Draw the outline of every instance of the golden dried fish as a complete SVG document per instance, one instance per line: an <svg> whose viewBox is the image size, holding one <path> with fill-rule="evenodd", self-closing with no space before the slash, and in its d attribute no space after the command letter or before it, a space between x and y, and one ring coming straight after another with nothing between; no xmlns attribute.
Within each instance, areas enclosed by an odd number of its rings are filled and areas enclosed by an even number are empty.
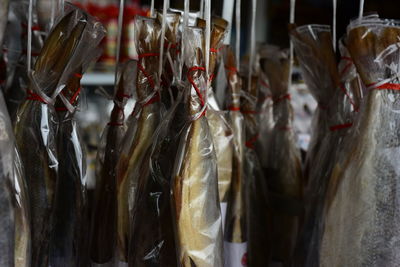
<svg viewBox="0 0 400 267"><path fill-rule="evenodd" d="M400 33L399 23L381 19L370 20L365 18L360 20L353 21L348 28L348 49L363 83L367 86L368 91L361 108L362 112L357 122L354 126L357 130L352 132L346 141L346 152L333 171L328 190L325 209L326 215L325 223L320 254L320 266L397 266L399 262L400 248L397 242L400 230L398 224L399 217L398 206L399 165L396 160L399 156L399 136L397 130L399 126L398 105L400 98L397 90L399 82L398 76L399 68L398 62L399 52L397 44Z"/></svg>
<svg viewBox="0 0 400 267"><path fill-rule="evenodd" d="M186 103L191 119L182 133L174 170L174 178L172 184L172 199L174 214L174 224L176 228L176 233L178 253L178 264L182 266L197 266L201 267L210 266L218 267L223 265L223 257L222 252L223 240L221 218L219 203L216 158L207 119L204 115L206 106L205 95L207 91L205 72L202 59L202 45L204 40L202 28L187 27L188 43L185 53L187 57L185 61L188 71L187 76L190 83L189 91L189 98Z"/></svg>
<svg viewBox="0 0 400 267"><path fill-rule="evenodd" d="M124 109L127 99L132 95L132 79L135 75L136 65L136 61L128 61L122 68L114 98L114 105L107 128L104 132L102 139L105 144L105 148L102 154L98 154L97 159L100 166L97 176L94 210L93 214L91 232L91 260L97 263L105 263L113 261L116 244L117 230L117 209L116 168L120 153L120 149L123 136L125 134Z"/></svg>
<svg viewBox="0 0 400 267"><path fill-rule="evenodd" d="M136 24L137 48L139 53L138 70L136 84L136 92L138 99L138 105L140 105L140 111L137 121L133 121L127 130L128 134L132 132L131 136L126 138L117 168L118 218L118 244L119 256L122 261L128 262L128 250L129 234L130 216L134 203L136 191L138 175L138 170L144 155L151 144L153 134L160 121L160 109L159 94L155 90L156 82L158 78L158 60L160 44L160 35L161 31L160 26L155 19L143 17L136 17Z"/></svg>

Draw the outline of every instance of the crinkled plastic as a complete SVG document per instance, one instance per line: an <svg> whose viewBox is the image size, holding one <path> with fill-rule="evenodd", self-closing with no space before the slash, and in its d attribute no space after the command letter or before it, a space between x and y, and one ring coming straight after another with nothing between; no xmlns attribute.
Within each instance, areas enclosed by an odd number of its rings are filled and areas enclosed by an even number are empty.
<svg viewBox="0 0 400 267"><path fill-rule="evenodd" d="M306 220L301 232L297 246L296 256L294 261L296 266L319 266L319 256L320 242L324 221L323 214L324 202L329 181L334 166L339 156L343 149L344 141L348 134L352 129L355 118L359 109L361 94L358 77L354 65L346 48L341 42L340 49L342 55L338 70L340 75L341 81L340 88L337 88L330 105L328 111L331 116L329 130L321 143L320 149L316 155L314 167L310 169L309 188L307 194L307 201Z"/></svg>
<svg viewBox="0 0 400 267"><path fill-rule="evenodd" d="M253 73L251 80L251 87L248 87L248 71L241 67L245 74L241 76L243 87L241 94L240 104L242 113L244 118L244 123L245 129L244 136L245 140L244 145L244 178L245 188L244 193L245 197L246 209L243 211L246 219L247 255L242 258L243 262L247 262L249 266L264 266L269 264L271 253L271 214L268 196L268 190L266 177L264 173L259 159L255 150L255 146L259 136L259 122L256 110L259 92L258 81L259 77Z"/></svg>
<svg viewBox="0 0 400 267"><path fill-rule="evenodd" d="M231 132L230 151L228 155L230 158L230 178L228 181L226 190L221 191L221 186L223 181L220 176L220 172L218 169L218 176L220 188L220 198L226 202L226 215L224 227L224 246L225 266L240 266L244 255L247 251L247 240L245 196L244 151L244 126L243 117L240 111L240 103L241 81L237 72L234 52L230 47L224 46L221 52L223 56L223 62L227 79L226 100L224 104L227 108L226 115L229 128ZM225 194L223 199L221 195L221 192ZM218 152L218 147L215 148ZM225 157L227 152L224 152ZM215 143L217 142L214 137Z"/></svg>
<svg viewBox="0 0 400 267"><path fill-rule="evenodd" d="M382 19L375 19L364 18L352 22L348 28L347 46L359 74L367 90L360 109L361 113L357 123L353 126L354 130L346 140L346 153L342 154L332 173L325 205L325 225L322 237L322 244L320 254L321 266L398 266L400 248L397 242L399 238L399 217L398 204L399 164L396 160L399 156L398 142L399 112L398 113L399 100L398 85L399 59L398 40L400 33L399 22Z"/></svg>
<svg viewBox="0 0 400 267"><path fill-rule="evenodd" d="M119 257L121 261L128 262L129 226L131 223L131 214L135 203L137 188L137 183L140 175L139 170L143 158L146 152L151 145L154 133L161 120L161 112L160 94L157 87L158 81L158 71L161 29L159 24L156 19L144 17L136 17L136 42L139 58L137 67L136 90L137 103L134 111L130 117L135 118L130 120L127 132L122 145L123 146L117 168L118 220L118 245Z"/></svg>
<svg viewBox="0 0 400 267"><path fill-rule="evenodd" d="M181 132L185 125L187 116L184 103L182 101L182 93L178 93L176 100L163 118L155 131L154 138L151 148L147 151L139 168L140 175L133 213L129 246L129 266L177 266L176 248L174 234L171 203L171 180L174 161L170 159L175 157L178 149Z"/></svg>
<svg viewBox="0 0 400 267"><path fill-rule="evenodd" d="M302 174L300 152L296 145L296 141L292 126L293 122L293 113L290 98L288 82L289 72L289 58L288 51L271 48L269 52L262 61L262 66L265 73L268 78L273 101L273 111L274 127L271 132L269 137L268 148L267 164L266 172L269 188L270 199L273 212L272 239L273 245L272 256L275 261L279 261L287 263L291 257L293 252L303 210L303 178Z"/></svg>
<svg viewBox="0 0 400 267"><path fill-rule="evenodd" d="M70 12L56 25L46 42L30 76L29 96L19 110L15 127L16 138L18 147L21 152L21 158L25 171L25 176L29 191L32 235L32 265L39 266L47 266L49 257L49 241L50 243L52 216L57 217L57 214L53 214L54 202L60 167L58 162L57 145L57 125L58 119L53 106L55 98L66 85L66 83L76 71L77 66L82 66L88 57L93 58L92 52L104 34L102 26L88 18L81 10L75 10Z"/></svg>
<svg viewBox="0 0 400 267"><path fill-rule="evenodd" d="M337 70L336 59L333 51L330 27L326 25L306 25L295 28L290 32L295 52L300 64L302 75L311 93L319 104L314 116L312 128L313 132L309 146L306 160L305 173L305 186L308 186L309 172L314 164L318 150L320 149L321 143L329 129L329 121L332 116L329 112L330 101L339 86L339 76Z"/></svg>
<svg viewBox="0 0 400 267"><path fill-rule="evenodd" d="M207 86L205 71L202 58L203 53L202 47L204 40L202 28L186 27L187 44L185 52L185 63L187 70L188 85L187 89L188 97L185 103L188 114L187 121L179 141L179 145L173 173L172 188L172 205L178 260L179 266L212 266L216 267L223 266L223 245L222 222L219 201L216 157L213 142L205 112L207 104L206 100Z"/></svg>
<svg viewBox="0 0 400 267"><path fill-rule="evenodd" d="M91 245L90 252L92 261L98 263L106 263L114 260L114 254L116 246L117 228L117 199L116 180L117 182L116 167L118 162L121 149L121 143L126 130L124 118L124 109L127 101L131 96L133 91L134 81L137 69L137 61L128 61L122 66L117 85L116 84L114 99L114 106L108 123L101 137L102 149L98 151L97 159L96 178L96 184L94 208L91 224Z"/></svg>

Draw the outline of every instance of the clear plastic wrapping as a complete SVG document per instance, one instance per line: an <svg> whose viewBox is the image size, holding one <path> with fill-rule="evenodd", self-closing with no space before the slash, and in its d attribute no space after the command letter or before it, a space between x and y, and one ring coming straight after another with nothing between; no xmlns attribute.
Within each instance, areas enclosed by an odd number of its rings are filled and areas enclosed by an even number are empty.
<svg viewBox="0 0 400 267"><path fill-rule="evenodd" d="M399 112L398 114L399 98L398 90L399 84L398 76L399 68L398 61L399 57L398 42L400 35L400 29L398 21L392 21L381 19L365 18L353 21L348 28L347 46L358 72L367 91L360 109L360 116L345 144L346 150L340 156L339 162L335 167L331 177L325 204L325 225L322 237L320 256L320 266L397 266L399 261L399 247L397 243L399 230L398 222L399 218L398 205L399 165L396 160L399 156L398 142Z"/></svg>
<svg viewBox="0 0 400 267"><path fill-rule="evenodd" d="M309 176L309 187L307 193L307 205L305 221L297 246L297 251L295 259L296 266L319 266L319 256L320 242L324 221L323 214L324 202L332 170L339 156L343 149L344 142L349 133L352 129L355 118L359 109L361 94L360 86L358 77L355 67L345 46L340 42L340 50L342 55L338 70L340 76L341 82L340 88L337 89L331 101L329 112L331 115L329 129L321 143L320 149L317 153L315 158L314 167L310 169Z"/></svg>
<svg viewBox="0 0 400 267"><path fill-rule="evenodd" d="M5 31L7 24L8 20L9 2L9 0L2 0L0 3L1 3L0 14L0 45L3 45L4 35L5 35Z"/></svg>
<svg viewBox="0 0 400 267"><path fill-rule="evenodd" d="M274 126L269 136L268 149L267 163L266 174L268 181L271 204L273 212L272 238L274 246L272 256L275 261L286 262L291 258L294 248L303 212L303 180L301 164L300 152L296 145L296 140L292 126L293 122L293 113L290 100L289 87L289 57L287 51L271 48L264 59L261 60L263 70L268 78L273 101L273 112Z"/></svg>
<svg viewBox="0 0 400 267"><path fill-rule="evenodd" d="M123 146L117 168L118 222L118 246L119 256L121 260L127 262L128 258L129 226L131 223L131 214L135 203L137 188L137 183L140 175L139 168L146 152L151 145L155 130L160 122L161 116L161 112L160 94L157 87L159 75L158 70L161 28L156 19L144 17L136 17L135 23L136 27L136 42L139 59L137 64L136 93L137 101L135 109L130 118L127 132L122 145Z"/></svg>
<svg viewBox="0 0 400 267"><path fill-rule="evenodd" d="M109 122L103 132L100 146L105 148L98 151L96 173L96 184L94 208L92 217L90 253L92 261L98 263L106 263L114 260L114 254L116 246L117 228L117 199L116 180L117 182L116 168L119 158L123 137L126 131L124 109L128 99L131 97L135 82L137 61L127 61L121 68L115 90L114 101L114 106L111 113Z"/></svg>
<svg viewBox="0 0 400 267"><path fill-rule="evenodd" d="M54 213L54 201L57 197L58 177L61 169L59 165L57 152L58 140L57 132L59 117L55 114L54 104L57 96L67 85L68 80L75 74L78 66L82 67L88 58L93 59L93 50L104 35L103 27L79 10L73 10L68 12L55 27L46 42L30 76L30 82L28 90L29 95L19 110L15 127L16 138L18 147L21 153L21 160L24 166L24 172L29 191L32 237L32 265L39 266L47 266L49 258L49 243L53 235L51 230L56 227L51 226L58 214ZM80 177L83 178L83 173L79 172Z"/></svg>
<svg viewBox="0 0 400 267"><path fill-rule="evenodd" d="M313 118L312 135L308 150L305 169L305 186L308 186L309 172L314 165L314 161L319 150L323 139L329 129L331 115L329 111L330 102L335 92L339 86L339 78L336 61L332 46L332 40L330 27L326 25L305 25L295 28L290 32L295 52L300 64L302 75L311 93L318 103L318 107Z"/></svg>
<svg viewBox="0 0 400 267"><path fill-rule="evenodd" d="M177 248L178 262L179 266L212 266L216 267L223 266L223 246L222 223L219 202L216 157L213 142L205 112L207 105L206 96L207 90L205 70L203 66L203 52L202 48L204 40L202 28L189 27L185 29L187 36L187 46L185 46L185 64L187 68L188 88L188 98L185 103L189 120L183 130L180 140L173 173L172 188L172 199L174 224Z"/></svg>
<svg viewBox="0 0 400 267"><path fill-rule="evenodd" d="M228 121L232 132L231 151L229 155L231 159L230 171L231 175L227 189L225 198L227 203L224 233L225 247L224 245L225 266L237 266L242 263L242 259L247 251L246 207L245 194L244 152L244 127L243 116L240 111L240 106L241 80L237 71L234 52L230 47L226 46L222 50L226 72L226 76L228 84L227 88L225 105L228 107ZM220 172L218 171L220 188L221 186Z"/></svg>

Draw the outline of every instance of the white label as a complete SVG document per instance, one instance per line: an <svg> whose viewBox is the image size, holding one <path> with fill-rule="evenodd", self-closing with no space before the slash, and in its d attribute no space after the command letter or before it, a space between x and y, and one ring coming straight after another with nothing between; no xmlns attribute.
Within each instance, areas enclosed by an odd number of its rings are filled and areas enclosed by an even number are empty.
<svg viewBox="0 0 400 267"><path fill-rule="evenodd" d="M224 267L242 267L247 266L247 242L241 243L236 243L224 242L225 263Z"/></svg>

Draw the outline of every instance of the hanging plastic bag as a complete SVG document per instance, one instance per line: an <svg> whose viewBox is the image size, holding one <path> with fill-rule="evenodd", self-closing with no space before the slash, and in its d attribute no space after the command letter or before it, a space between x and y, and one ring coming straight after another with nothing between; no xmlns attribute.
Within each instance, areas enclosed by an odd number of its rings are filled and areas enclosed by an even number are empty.
<svg viewBox="0 0 400 267"><path fill-rule="evenodd" d="M268 143L267 169L266 176L268 180L270 198L273 211L273 222L272 239L274 244L272 257L275 261L288 262L292 255L300 224L301 217L303 212L303 181L300 152L296 145L296 141L292 126L293 122L293 113L291 104L288 84L289 74L289 57L287 52L276 47L271 47L262 61L262 66L265 73L269 80L273 103L273 111L274 127L271 131Z"/></svg>
<svg viewBox="0 0 400 267"><path fill-rule="evenodd" d="M213 266L218 267L223 266L223 246L222 223L219 202L216 157L212 137L205 114L207 106L207 83L202 58L202 48L204 40L202 28L189 27L185 29L187 38L187 46L185 46L185 63L188 70L187 77L190 83L188 87L188 99L185 101L188 117L180 139L173 175L172 188L172 201L174 216L174 224L177 248L178 262L181 266Z"/></svg>
<svg viewBox="0 0 400 267"><path fill-rule="evenodd" d="M145 153L151 145L154 132L160 122L161 116L161 107L159 91L156 88L158 76L160 41L161 28L156 19L144 17L136 17L136 39L139 58L137 65L136 93L137 101L135 109L130 117L127 132L122 145L123 146L117 168L118 220L118 245L119 257L121 261L128 262L128 257L129 227L136 193L138 176L138 171Z"/></svg>
<svg viewBox="0 0 400 267"><path fill-rule="evenodd" d="M93 38L101 38L101 34L94 35L84 41L85 30L88 23L87 18L80 10L74 10L67 13L60 21L53 30L46 42L30 76L30 83L28 91L29 96L21 107L17 115L17 120L15 128L16 138L18 147L21 152L21 159L24 166L30 199L30 211L32 218L32 259L31 264L37 266L47 266L49 257L49 246L51 230L51 221L59 167L57 151L56 124L57 118L53 106L55 98L64 87L66 81L71 75L71 64L79 63L84 57L76 53L80 47L87 47Z"/></svg>
<svg viewBox="0 0 400 267"><path fill-rule="evenodd" d="M101 137L100 146L105 148L98 151L97 159L95 200L91 230L91 249L90 247L91 260L97 263L105 263L113 261L116 246L117 220L117 198L116 183L117 179L116 172L116 168L119 158L123 137L126 132L124 110L127 101L132 95L136 72L137 61L127 61L121 68L114 98L114 106L108 123Z"/></svg>
<svg viewBox="0 0 400 267"><path fill-rule="evenodd" d="M249 79L247 70L242 67L245 74L241 75L242 79L243 88L240 101L241 111L243 115L245 128L244 135L244 176L243 181L245 185L243 192L245 198L246 208L242 211L245 216L247 225L245 225L247 240L247 254L241 255L241 264L252 266L264 266L269 264L271 253L271 213L268 195L267 180L256 152L255 147L259 137L259 132L260 128L257 111L256 111L259 93L258 80L257 72L252 75L250 88L248 80ZM225 234L228 230L229 229L225 229ZM246 246L243 250L246 251Z"/></svg>
<svg viewBox="0 0 400 267"><path fill-rule="evenodd" d="M325 205L326 217L320 254L321 265L352 266L396 266L399 261L399 246L393 241L398 239L399 228L398 223L398 202L399 166L396 159L399 157L398 140L399 115L398 110L399 98L398 87L399 59L398 39L400 35L400 22L381 19L372 19L365 18L352 21L348 28L347 47L362 80L367 89L366 95L360 109L361 113L347 144L347 152L332 173Z"/></svg>
<svg viewBox="0 0 400 267"><path fill-rule="evenodd" d="M314 114L312 126L313 132L308 149L305 170L305 186L308 187L309 183L309 173L316 159L316 156L321 146L322 141L329 130L331 116L328 111L331 99L339 86L339 78L336 61L332 46L332 39L329 25L305 25L300 27L295 28L290 32L296 54L299 61L302 75L311 93L318 103L318 107Z"/></svg>
<svg viewBox="0 0 400 267"><path fill-rule="evenodd" d="M361 93L357 74L353 63L344 45L340 42L340 50L342 54L342 59L339 65L338 73L340 74L341 84L336 90L328 110L331 118L329 122L329 130L321 143L321 147L316 156L315 166L310 171L309 178L310 186L307 193L307 208L306 219L297 245L296 266L319 266L319 256L320 242L324 221L323 214L324 202L329 181L334 166L343 148L344 141L352 129L353 124L359 108Z"/></svg>

